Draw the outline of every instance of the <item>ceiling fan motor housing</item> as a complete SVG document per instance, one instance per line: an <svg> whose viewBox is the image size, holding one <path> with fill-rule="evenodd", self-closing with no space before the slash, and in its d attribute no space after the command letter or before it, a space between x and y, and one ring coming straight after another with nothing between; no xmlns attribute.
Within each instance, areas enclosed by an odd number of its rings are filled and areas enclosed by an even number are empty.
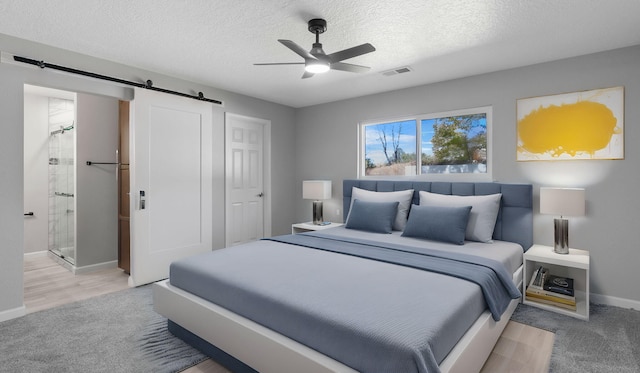
<svg viewBox="0 0 640 373"><path fill-rule="evenodd" d="M319 19L311 19L308 23L308 29L311 33L316 34L320 34L326 31L327 25L327 24L326 20L317 18Z"/></svg>

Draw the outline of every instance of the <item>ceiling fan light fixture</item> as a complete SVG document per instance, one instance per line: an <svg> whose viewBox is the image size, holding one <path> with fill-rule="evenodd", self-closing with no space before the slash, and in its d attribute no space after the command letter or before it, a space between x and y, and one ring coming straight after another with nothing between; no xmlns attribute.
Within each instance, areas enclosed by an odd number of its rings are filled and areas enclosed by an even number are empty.
<svg viewBox="0 0 640 373"><path fill-rule="evenodd" d="M326 21L323 19L313 19L308 22L309 27L309 31L315 35L315 43L313 43L311 50L306 50L291 40L281 39L277 39L280 43L304 59L304 62L268 63L259 63L253 65L305 65L305 73L302 75L302 79L306 79L318 74L324 73L330 70L338 70L355 73L363 73L369 71L369 67L342 62L342 61L375 51L375 49L371 44L367 43L329 54L325 54L319 39L319 35L326 31Z"/></svg>
<svg viewBox="0 0 640 373"><path fill-rule="evenodd" d="M324 73L330 70L330 66L328 62L317 60L319 61L314 61L308 62L305 66L305 71L315 74Z"/></svg>

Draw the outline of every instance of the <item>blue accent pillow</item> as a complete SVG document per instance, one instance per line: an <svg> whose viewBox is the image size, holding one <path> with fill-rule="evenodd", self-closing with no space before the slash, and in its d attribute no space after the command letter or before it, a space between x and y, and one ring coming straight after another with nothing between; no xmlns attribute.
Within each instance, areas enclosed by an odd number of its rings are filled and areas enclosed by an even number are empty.
<svg viewBox="0 0 640 373"><path fill-rule="evenodd" d="M471 210L465 236L467 240L489 243L491 243L501 202L501 194L481 195L468 196L448 195L419 191L420 206L442 206L453 207L472 206Z"/></svg>
<svg viewBox="0 0 640 373"><path fill-rule="evenodd" d="M413 205L410 212L408 221L402 236L411 237L423 238L431 240L440 241L463 245L470 214L471 206L454 207L434 206L423 206Z"/></svg>
<svg viewBox="0 0 640 373"><path fill-rule="evenodd" d="M356 199L351 207L345 228L351 229L362 230L379 233L392 233L393 224L396 218L399 202L374 202L358 200Z"/></svg>
<svg viewBox="0 0 640 373"><path fill-rule="evenodd" d="M395 220L393 226L393 230L400 231L404 230L404 229L414 193L413 189L390 192L379 192L362 189L356 187L352 187L352 200L358 199L362 201L381 202L392 202L397 201L399 203Z"/></svg>

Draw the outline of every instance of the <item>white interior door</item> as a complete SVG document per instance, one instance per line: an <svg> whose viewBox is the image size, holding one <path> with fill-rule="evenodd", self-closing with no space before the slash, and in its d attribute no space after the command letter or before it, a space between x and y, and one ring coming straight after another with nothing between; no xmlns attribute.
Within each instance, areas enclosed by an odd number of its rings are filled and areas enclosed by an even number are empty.
<svg viewBox="0 0 640 373"><path fill-rule="evenodd" d="M132 287L157 281L168 277L170 263L175 260L198 253L212 250L212 109L211 103L136 88L134 99L131 104L130 142L131 146L130 166L131 178L131 267L129 283Z"/></svg>
<svg viewBox="0 0 640 373"><path fill-rule="evenodd" d="M265 130L269 122L261 119L225 113L225 139L226 153L225 160L226 188L226 243L227 247L263 238L265 233L264 228L265 195L264 180L264 152Z"/></svg>

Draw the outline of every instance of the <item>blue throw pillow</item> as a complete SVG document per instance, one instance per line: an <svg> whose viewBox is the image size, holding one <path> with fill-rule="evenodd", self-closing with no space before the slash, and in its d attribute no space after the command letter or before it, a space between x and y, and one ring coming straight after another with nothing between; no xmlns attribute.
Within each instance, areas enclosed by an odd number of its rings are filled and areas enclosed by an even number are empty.
<svg viewBox="0 0 640 373"><path fill-rule="evenodd" d="M472 206L455 207L433 206L423 206L413 205L410 212L408 221L402 236L422 238L432 240L452 243L460 245L464 244L465 234L470 213Z"/></svg>
<svg viewBox="0 0 640 373"><path fill-rule="evenodd" d="M345 228L381 233L391 233L396 216L399 202L372 202L359 200L355 199L351 208L347 220Z"/></svg>
<svg viewBox="0 0 640 373"><path fill-rule="evenodd" d="M451 195L445 195L423 191L419 191L420 202L420 206L437 206L456 207L471 206L472 208L470 213L465 236L466 240L491 243L501 202L501 194L465 196Z"/></svg>

